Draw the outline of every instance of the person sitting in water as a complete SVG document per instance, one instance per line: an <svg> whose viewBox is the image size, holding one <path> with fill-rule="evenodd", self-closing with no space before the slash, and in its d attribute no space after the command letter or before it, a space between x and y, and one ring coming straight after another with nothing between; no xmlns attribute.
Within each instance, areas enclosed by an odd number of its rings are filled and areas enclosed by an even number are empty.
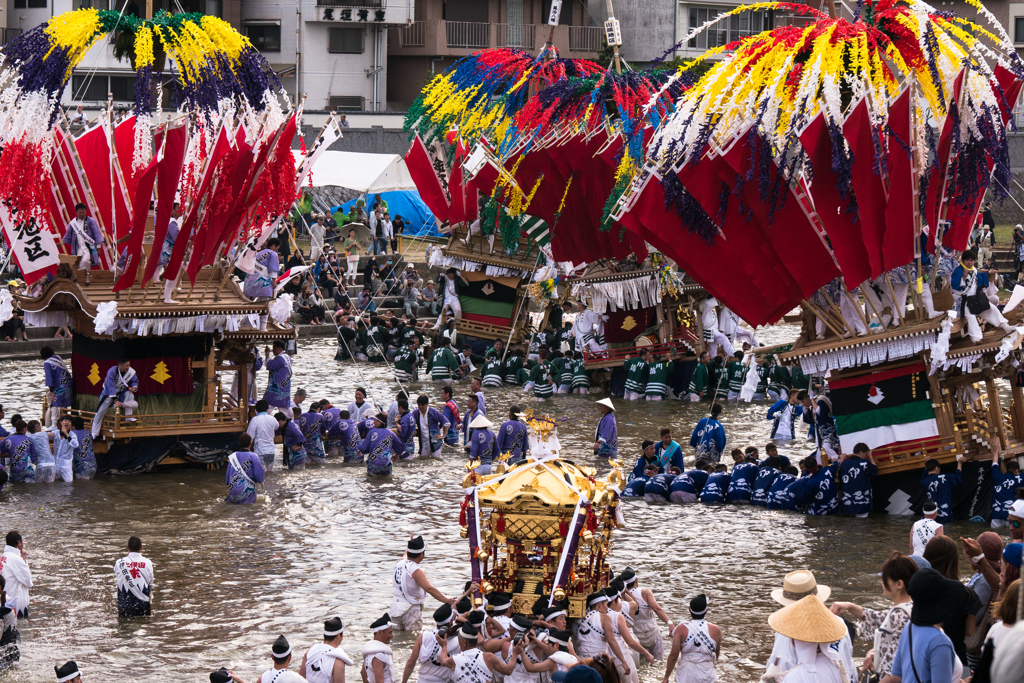
<svg viewBox="0 0 1024 683"><path fill-rule="evenodd" d="M670 500L675 503L696 503L710 475L714 470L713 466L706 460L698 460L694 469L682 473L673 480L670 489Z"/></svg>
<svg viewBox="0 0 1024 683"><path fill-rule="evenodd" d="M373 427L368 430L366 436L360 445L358 449L366 455L367 474L373 476L390 476L392 472L392 465L399 460L405 449L398 436L390 430L386 429L387 417L386 413L380 412L373 420Z"/></svg>
<svg viewBox="0 0 1024 683"><path fill-rule="evenodd" d="M680 473L678 469L671 466L669 471L664 473L656 474L648 480L644 489L644 500L648 503L666 503L670 501L671 490L671 485Z"/></svg>
<svg viewBox="0 0 1024 683"><path fill-rule="evenodd" d="M727 470L727 466L723 463L718 463L715 467L715 472L710 474L700 493L700 502L705 504L724 503L726 499L729 484L731 479L731 475Z"/></svg>
<svg viewBox="0 0 1024 683"><path fill-rule="evenodd" d="M758 465L755 452L744 456L744 460L734 465L728 491L728 498L730 502L739 503L751 503L752 489L758 473Z"/></svg>

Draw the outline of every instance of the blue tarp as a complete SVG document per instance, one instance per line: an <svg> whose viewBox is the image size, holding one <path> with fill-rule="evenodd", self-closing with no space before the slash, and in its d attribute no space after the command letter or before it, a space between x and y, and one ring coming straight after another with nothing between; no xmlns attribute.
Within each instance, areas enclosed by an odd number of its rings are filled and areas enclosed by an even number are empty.
<svg viewBox="0 0 1024 683"><path fill-rule="evenodd" d="M406 225L404 235L415 235L440 236L435 217L416 191L392 191L381 193L381 197L388 205L390 215L393 219L399 215ZM357 200L352 200L341 205L330 208L332 214L340 210L346 213ZM369 195L363 198L367 207L372 205L373 197Z"/></svg>

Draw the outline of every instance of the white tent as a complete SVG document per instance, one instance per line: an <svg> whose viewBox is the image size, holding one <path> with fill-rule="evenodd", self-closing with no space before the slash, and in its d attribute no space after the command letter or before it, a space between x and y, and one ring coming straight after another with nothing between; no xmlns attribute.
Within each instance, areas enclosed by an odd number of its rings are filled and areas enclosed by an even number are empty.
<svg viewBox="0 0 1024 683"><path fill-rule="evenodd" d="M333 186L347 188L365 194L404 190L415 190L416 188L403 158L398 155L361 153L328 150L322 153L312 168L312 185L316 187ZM298 167L304 158L299 150L292 150Z"/></svg>

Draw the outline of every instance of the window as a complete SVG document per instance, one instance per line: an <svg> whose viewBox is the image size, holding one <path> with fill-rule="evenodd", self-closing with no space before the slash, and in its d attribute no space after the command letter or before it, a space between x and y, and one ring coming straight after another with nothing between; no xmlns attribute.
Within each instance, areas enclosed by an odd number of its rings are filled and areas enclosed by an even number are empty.
<svg viewBox="0 0 1024 683"><path fill-rule="evenodd" d="M480 0L444 0L443 9L443 19L447 21L458 22L467 22L486 23L489 21L488 14L488 3Z"/></svg>
<svg viewBox="0 0 1024 683"><path fill-rule="evenodd" d="M363 39L363 28L332 28L328 28L329 34L329 53L342 54L360 54L364 52Z"/></svg>
<svg viewBox="0 0 1024 683"><path fill-rule="evenodd" d="M246 24L244 27L245 33L255 48L261 52L281 52L281 29L280 25L265 24Z"/></svg>
<svg viewBox="0 0 1024 683"><path fill-rule="evenodd" d="M46 8L48 5L46 0L28 0L28 8Z"/></svg>
<svg viewBox="0 0 1024 683"><path fill-rule="evenodd" d="M72 80L72 96L74 101L86 101L107 102L108 93L112 94L115 102L134 102L136 77L134 75L126 76L86 75L75 75Z"/></svg>
<svg viewBox="0 0 1024 683"><path fill-rule="evenodd" d="M108 91L108 80L106 76L96 75L91 77L88 75L75 75L72 80L72 96L75 101L91 101L106 102Z"/></svg>
<svg viewBox="0 0 1024 683"><path fill-rule="evenodd" d="M338 112L361 112L363 109L363 98L360 96L330 96L328 99L328 109Z"/></svg>
<svg viewBox="0 0 1024 683"><path fill-rule="evenodd" d="M383 0L317 0L317 6L326 7L337 6L346 7L344 6L367 7L383 7Z"/></svg>
<svg viewBox="0 0 1024 683"><path fill-rule="evenodd" d="M112 93L114 101L134 102L135 98L135 88L136 76L110 76L110 92Z"/></svg>
<svg viewBox="0 0 1024 683"><path fill-rule="evenodd" d="M74 0L73 5L74 9L86 9L91 8L101 10L105 10L109 9L109 0Z"/></svg>
<svg viewBox="0 0 1024 683"><path fill-rule="evenodd" d="M689 41L688 48L705 49L720 47L746 36L753 35L772 28L773 23L771 14L767 11L745 12L728 18L719 22ZM698 28L723 13L736 8L732 7L717 7L689 6L688 11L688 31Z"/></svg>
<svg viewBox="0 0 1024 683"><path fill-rule="evenodd" d="M1014 43L1024 43L1024 17L1014 17Z"/></svg>

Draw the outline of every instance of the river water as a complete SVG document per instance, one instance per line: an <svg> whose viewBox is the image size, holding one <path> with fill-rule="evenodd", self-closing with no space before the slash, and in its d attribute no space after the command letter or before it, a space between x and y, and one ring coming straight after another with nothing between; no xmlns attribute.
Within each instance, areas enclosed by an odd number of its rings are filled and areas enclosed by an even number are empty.
<svg viewBox="0 0 1024 683"><path fill-rule="evenodd" d="M390 480L369 480L363 468L333 464L296 473L276 469L266 481L266 502L249 507L225 504L224 473L193 470L42 485L13 485L0 492L0 531L18 529L24 537L35 584L31 592L31 620L21 622L22 661L0 681L52 681L53 665L76 659L88 680L207 681L209 672L226 665L250 682L270 666L269 649L277 634L285 634L295 650L294 670L304 650L321 638L323 620L337 614L345 622L344 648L353 655L370 636L368 625L389 608L392 565L401 557L409 533L423 533L429 548L423 567L433 583L448 595L457 594L468 577L467 541L459 538L458 516L464 467L462 453L447 449L444 461L401 463ZM833 599L884 606L876 571L894 548L906 552L912 519L875 515L868 519L820 518L744 506L660 505L625 501L626 527L613 533L612 565L617 572L630 564L676 623L686 617L689 598L703 591L711 598L709 619L725 633L718 673L722 681L756 681L774 638L766 619L777 607L769 595L787 572L800 568L815 569L819 582L833 586ZM334 362L334 339L301 340L293 388L306 387L311 397L348 402L356 385L366 384L377 402L388 404L397 389L382 366L363 366L363 378L352 363ZM633 463L643 438L657 439L660 427L671 426L678 441L687 440L703 409L679 402L630 404L617 399L620 454ZM152 618L118 623L112 567L130 535L140 535L157 574ZM566 456L601 467L589 448L599 413L587 397L556 396L543 411L571 419L559 432ZM42 398L38 362L0 362L6 413L36 417ZM730 447L767 443L766 404L727 406L723 419ZM495 421L514 403L536 405L515 387L486 390L488 413ZM397 672L402 670L416 635L399 632L393 642ZM765 331L762 342L777 343L795 338L797 327L785 325ZM664 675L664 661L639 669L642 683L657 683ZM980 527L965 522L946 525L948 534L980 533ZM427 619L437 604L429 597L423 616ZM436 401L438 385L422 386ZM864 640L856 646L859 657L868 649ZM802 456L808 447L787 452Z"/></svg>

